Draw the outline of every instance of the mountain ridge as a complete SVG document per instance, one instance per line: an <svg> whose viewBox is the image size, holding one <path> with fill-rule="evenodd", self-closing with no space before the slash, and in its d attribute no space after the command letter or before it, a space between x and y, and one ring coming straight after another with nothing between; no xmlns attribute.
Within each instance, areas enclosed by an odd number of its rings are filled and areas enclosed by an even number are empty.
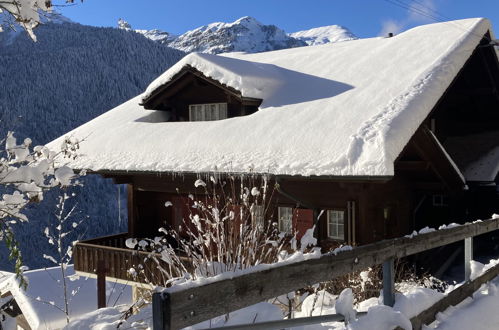
<svg viewBox="0 0 499 330"><path fill-rule="evenodd" d="M178 36L158 29L148 30L134 30L129 23L122 19L118 20L118 28L128 31L133 31L142 35L147 38L185 52L200 52L214 54L229 52L246 52L250 53L277 50L286 48L299 47L358 39L355 35L345 27L337 25L324 26L296 32L288 33L274 25L266 25L249 16L244 16L231 23L219 22L211 23L186 32Z"/></svg>

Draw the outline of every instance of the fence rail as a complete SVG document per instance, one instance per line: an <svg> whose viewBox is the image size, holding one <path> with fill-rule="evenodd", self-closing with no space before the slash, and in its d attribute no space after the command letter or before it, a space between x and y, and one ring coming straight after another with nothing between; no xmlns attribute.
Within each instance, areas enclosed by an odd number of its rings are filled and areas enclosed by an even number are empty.
<svg viewBox="0 0 499 330"><path fill-rule="evenodd" d="M394 260L493 231L499 229L499 218L480 221L442 230L416 235L412 237L404 237L386 240L334 254L324 255L319 258L275 267L265 270L186 289L167 289L167 295L155 294L153 300L153 313L155 330L163 329L167 330L183 328L278 296L317 283L322 282L376 265L385 263L384 269L391 269L390 264ZM388 274L391 278L389 283L384 284L393 286L393 276ZM471 260L471 253L467 252L466 254ZM218 300L213 297L224 297ZM468 242L467 247L472 246Z"/></svg>

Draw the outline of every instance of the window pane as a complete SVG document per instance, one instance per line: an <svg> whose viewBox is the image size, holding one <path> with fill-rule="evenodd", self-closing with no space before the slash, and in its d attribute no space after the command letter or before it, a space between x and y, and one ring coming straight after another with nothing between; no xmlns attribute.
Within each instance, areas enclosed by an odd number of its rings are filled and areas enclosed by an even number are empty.
<svg viewBox="0 0 499 330"><path fill-rule="evenodd" d="M278 207L278 221L279 231L282 232L288 233L292 233L292 215L293 209L290 207Z"/></svg>
<svg viewBox="0 0 499 330"><path fill-rule="evenodd" d="M211 104L210 107L210 114L211 120L218 120L219 118L217 108L217 104Z"/></svg>
<svg viewBox="0 0 499 330"><path fill-rule="evenodd" d="M327 211L328 231L328 237L343 240L344 238L344 211L336 210L329 210Z"/></svg>
<svg viewBox="0 0 499 330"><path fill-rule="evenodd" d="M227 105L226 103L222 103L221 105L220 103L220 112L219 119L226 119L227 117Z"/></svg>
<svg viewBox="0 0 499 330"><path fill-rule="evenodd" d="M209 121L212 120L216 119L212 117L211 112L211 105L206 105L204 110L204 114L205 120Z"/></svg>
<svg viewBox="0 0 499 330"><path fill-rule="evenodd" d="M205 104L189 105L189 113L190 121L206 121L223 119L227 118L227 103L216 103L214 104Z"/></svg>
<svg viewBox="0 0 499 330"><path fill-rule="evenodd" d="M252 220L252 224L254 227L259 226L262 228L264 227L264 209L262 205L252 205L250 211Z"/></svg>
<svg viewBox="0 0 499 330"><path fill-rule="evenodd" d="M199 107L196 107L196 112L195 119L193 120L197 121L201 121L202 119L202 111L201 107L197 106Z"/></svg>

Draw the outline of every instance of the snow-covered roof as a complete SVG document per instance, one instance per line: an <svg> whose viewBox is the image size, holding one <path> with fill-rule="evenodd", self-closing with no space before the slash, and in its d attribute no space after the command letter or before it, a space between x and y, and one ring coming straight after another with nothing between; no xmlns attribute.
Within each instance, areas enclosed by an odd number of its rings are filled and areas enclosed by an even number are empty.
<svg viewBox="0 0 499 330"><path fill-rule="evenodd" d="M394 162L420 124L427 116L471 54L484 34L492 27L487 19L467 19L417 27L390 38L371 38L317 46L310 46L256 54L233 53L220 56L201 54L190 54L154 81L143 94L138 96L68 133L82 140L80 157L70 161L70 165L78 169L121 171L186 172L251 172L285 175L390 176L394 174ZM259 110L251 115L207 122L164 122L159 111L146 111L139 103L157 88L167 83L186 66L194 67L205 75L241 92L242 96L264 99ZM58 148L62 142L61 137L48 145L52 148Z"/></svg>
<svg viewBox="0 0 499 330"><path fill-rule="evenodd" d="M64 309L64 305L61 270L58 266L51 268L23 272L28 282L28 286L26 291L19 287L19 283L16 279L14 274L11 274L8 279L0 282L0 294L10 293L16 301L31 329L62 329L66 324L66 316L60 308ZM96 279L83 277L74 275L73 265L67 266L67 275L71 276L67 281L70 318L76 317L92 311L97 308L97 298ZM107 295L110 306L128 303L131 303L131 287L116 283L107 282Z"/></svg>

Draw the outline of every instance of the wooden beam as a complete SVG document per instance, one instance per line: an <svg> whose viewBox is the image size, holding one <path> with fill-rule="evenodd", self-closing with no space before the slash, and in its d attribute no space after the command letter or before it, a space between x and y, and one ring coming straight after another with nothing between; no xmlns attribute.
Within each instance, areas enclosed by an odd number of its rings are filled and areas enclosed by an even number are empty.
<svg viewBox="0 0 499 330"><path fill-rule="evenodd" d="M423 325L432 323L435 319L437 313L444 311L451 306L457 305L467 297L471 296L485 283L490 281L499 275L499 265L496 265L474 280L466 282L465 284L452 291L443 298L430 307L410 319L414 330L421 330Z"/></svg>
<svg viewBox="0 0 499 330"><path fill-rule="evenodd" d="M130 236L131 237L135 237L136 231L136 219L135 196L134 185L130 184L128 184L127 189L127 193L128 195L127 200L128 222L128 232Z"/></svg>
<svg viewBox="0 0 499 330"><path fill-rule="evenodd" d="M427 127L422 125L414 135L414 146L417 148L420 155L430 163L434 173L446 186L452 190L462 190L465 183L459 171L453 166L452 161L447 154L435 136Z"/></svg>

